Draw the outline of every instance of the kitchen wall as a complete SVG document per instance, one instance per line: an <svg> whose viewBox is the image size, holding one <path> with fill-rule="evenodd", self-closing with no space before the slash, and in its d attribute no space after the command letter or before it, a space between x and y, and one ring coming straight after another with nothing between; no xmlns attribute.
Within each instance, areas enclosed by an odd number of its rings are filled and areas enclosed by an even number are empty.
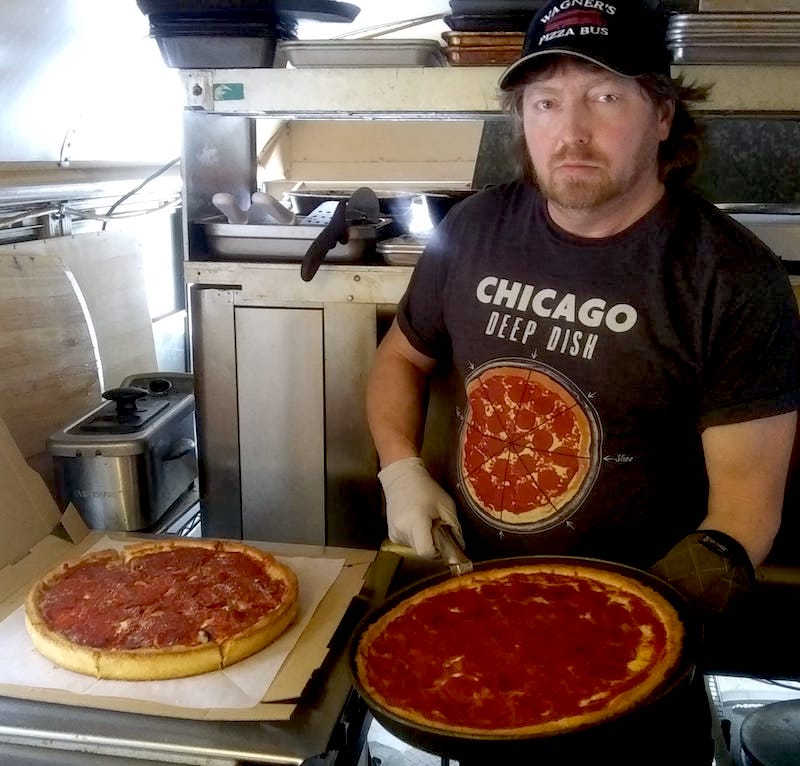
<svg viewBox="0 0 800 766"><path fill-rule="evenodd" d="M139 161L167 159L180 153L181 92L176 71L165 68L154 40L149 38L149 23L132 0L28 0L0 3L0 91L3 95L3 108L0 112L0 162L57 162L65 157L73 161Z"/></svg>
<svg viewBox="0 0 800 766"><path fill-rule="evenodd" d="M18 243L62 237L72 238L99 231L125 232L134 239L143 264L137 273L148 292L144 321L152 320L162 369L185 369L185 355L181 347L186 317L181 317L174 287L173 228L169 214L180 197L180 166L171 168L117 209L112 220L105 217L112 206L181 153L183 95L178 72L165 67L155 41L149 37L149 24L134 0L30 0L25 3L0 3L0 91L3 97L0 126L0 246L6 254ZM110 253L107 266L111 268L114 261Z"/></svg>

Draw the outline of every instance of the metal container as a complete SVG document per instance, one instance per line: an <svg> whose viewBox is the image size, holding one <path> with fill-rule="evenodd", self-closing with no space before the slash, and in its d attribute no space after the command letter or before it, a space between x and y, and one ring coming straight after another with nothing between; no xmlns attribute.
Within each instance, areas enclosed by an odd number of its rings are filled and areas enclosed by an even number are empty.
<svg viewBox="0 0 800 766"><path fill-rule="evenodd" d="M323 229L324 225L309 225L307 216L296 225L280 224L244 224L206 223L204 227L209 248L215 258L239 260L248 258L268 262L300 262L313 242ZM382 219L378 224L352 225L348 228L349 237L346 243L337 245L328 252L326 260L331 262L348 263L360 262L373 253L377 240L390 225L391 219Z"/></svg>
<svg viewBox="0 0 800 766"><path fill-rule="evenodd" d="M666 37L667 44L673 55L673 63L771 63L800 61L800 13L752 13L715 13L677 14L670 17Z"/></svg>
<svg viewBox="0 0 800 766"><path fill-rule="evenodd" d="M446 62L440 46L435 40L422 39L338 40L315 40L285 41L278 43L276 57L284 56L289 63L295 68L316 67L389 67L444 66Z"/></svg>
<svg viewBox="0 0 800 766"><path fill-rule="evenodd" d="M378 245L376 250L388 265L411 266L415 265L419 259L429 239L427 236L417 236L406 234L394 238L388 239Z"/></svg>
<svg viewBox="0 0 800 766"><path fill-rule="evenodd" d="M195 441L193 377L186 373L155 373L127 377L120 388L104 392L103 396L109 401L50 437L46 447L53 458L59 499L63 503L72 502L90 528L116 530L145 530L155 524L189 488L198 476Z"/></svg>

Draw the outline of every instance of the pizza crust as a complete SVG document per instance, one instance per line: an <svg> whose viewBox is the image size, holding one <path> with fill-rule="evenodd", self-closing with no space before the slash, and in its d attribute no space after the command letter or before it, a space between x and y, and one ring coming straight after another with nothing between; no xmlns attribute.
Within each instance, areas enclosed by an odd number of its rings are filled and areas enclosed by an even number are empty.
<svg viewBox="0 0 800 766"><path fill-rule="evenodd" d="M29 595L25 611L25 618L26 626L33 643L34 648L41 654L65 669L86 675L98 677L99 656L97 650L71 642L60 634L51 630L34 605L29 605L32 597Z"/></svg>
<svg viewBox="0 0 800 766"><path fill-rule="evenodd" d="M481 570L434 585L406 599L371 624L361 637L356 654L357 675L366 692L382 707L400 717L421 726L456 734L506 736L544 736L563 733L606 721L624 713L646 700L670 678L682 657L685 631L677 611L665 598L652 588L630 577L611 571L579 564L543 563L504 569ZM575 710L570 714L550 720L531 721L525 725L494 726L489 730L455 721L435 720L412 707L398 705L372 681L370 675L371 649L377 639L399 618L415 609L418 605L436 595L478 590L483 583L500 580L512 574L554 574L564 578L586 581L603 589L607 586L613 589L619 599L642 600L649 606L666 632L666 644L658 651L653 641L654 629L652 625L640 625L636 655L628 664L631 677L640 676L634 686L617 693L612 685L603 693L588 699L575 701ZM582 712L579 707L605 699L601 707ZM446 667L453 659L436 655L440 667ZM411 662L410 657L397 657L397 663ZM508 689L495 691L497 696L508 694ZM593 630L589 621L587 631ZM430 647L431 641L423 642Z"/></svg>
<svg viewBox="0 0 800 766"><path fill-rule="evenodd" d="M174 539L128 546L121 551L107 550L91 554L78 560L62 563L46 574L31 588L25 602L25 621L34 646L41 654L60 666L73 671L98 678L122 680L157 680L190 676L221 669L241 660L268 646L291 625L297 614L298 586L296 577L292 571L269 554L241 543L226 541ZM279 603L246 627L233 634L212 637L200 631L196 641L190 644L130 649L86 645L72 640L49 624L41 607L44 596L72 568L94 564L117 566L129 563L138 558L187 548L203 549L216 553L233 553L247 555L269 578L282 582L282 594Z"/></svg>

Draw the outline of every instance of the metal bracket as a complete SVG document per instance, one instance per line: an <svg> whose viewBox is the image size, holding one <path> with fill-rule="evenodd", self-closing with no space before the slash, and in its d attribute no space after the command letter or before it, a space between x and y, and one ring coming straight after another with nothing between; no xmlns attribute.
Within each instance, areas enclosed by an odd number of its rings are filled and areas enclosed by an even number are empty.
<svg viewBox="0 0 800 766"><path fill-rule="evenodd" d="M212 70L193 70L183 73L183 77L185 92L185 104L187 108L194 109L200 109L213 112L214 104L213 85Z"/></svg>

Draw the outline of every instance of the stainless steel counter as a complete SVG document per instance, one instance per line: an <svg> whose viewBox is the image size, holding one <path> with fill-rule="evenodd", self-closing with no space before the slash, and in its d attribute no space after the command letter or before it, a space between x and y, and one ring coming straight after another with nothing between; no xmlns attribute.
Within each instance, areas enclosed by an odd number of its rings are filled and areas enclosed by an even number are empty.
<svg viewBox="0 0 800 766"><path fill-rule="evenodd" d="M289 722L230 722L190 720L142 715L0 697L0 764L44 764L105 766L106 761L121 764L149 762L228 766L236 764L330 764L334 766L356 766L362 757L365 729L369 722L365 706L351 686L346 657L347 640L357 620L372 606L383 601L401 560L395 554L380 552L370 567L363 588L350 607L331 643L331 649L322 667L312 677ZM271 545L270 551L309 557L324 551L335 556L337 549L292 545Z"/></svg>

